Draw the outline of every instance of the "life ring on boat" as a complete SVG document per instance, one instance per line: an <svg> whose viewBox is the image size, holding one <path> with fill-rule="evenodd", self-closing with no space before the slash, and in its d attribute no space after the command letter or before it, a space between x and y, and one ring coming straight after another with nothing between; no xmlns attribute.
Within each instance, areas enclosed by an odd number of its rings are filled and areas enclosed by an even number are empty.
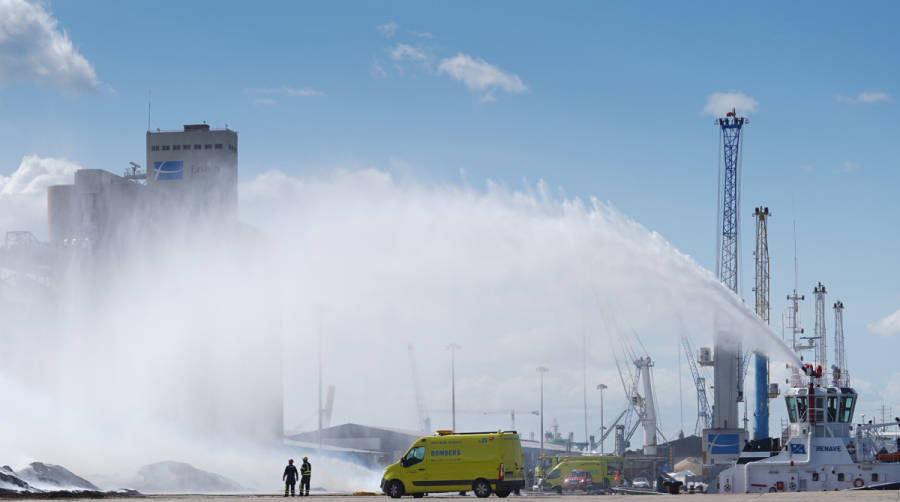
<svg viewBox="0 0 900 502"><path fill-rule="evenodd" d="M848 454L853 455L856 453L856 449L854 444L853 443L849 443L846 448L848 453Z"/></svg>
<svg viewBox="0 0 900 502"><path fill-rule="evenodd" d="M853 483L854 487L858 487L857 488L864 486L864 480L861 478L856 478Z"/></svg>

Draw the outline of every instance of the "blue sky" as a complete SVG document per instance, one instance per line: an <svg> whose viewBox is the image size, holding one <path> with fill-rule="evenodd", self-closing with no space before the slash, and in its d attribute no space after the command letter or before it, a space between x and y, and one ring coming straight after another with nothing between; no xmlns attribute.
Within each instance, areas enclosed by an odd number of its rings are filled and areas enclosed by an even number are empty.
<svg viewBox="0 0 900 502"><path fill-rule="evenodd" d="M885 383L881 374L860 367L895 364L898 338L875 335L865 327L900 309L898 170L896 100L900 96L895 21L900 9L896 3L798 2L568 2L563 4L538 2L273 2L254 7L242 2L143 2L90 1L42 3L93 70L73 80L0 66L0 175L11 175L27 155L68 159L84 167L121 171L131 159L143 164L148 92L152 92L151 128L172 129L201 120L239 130L242 180L274 168L297 174L368 165L425 182L483 184L487 178L514 187L541 179L571 196L600 198L660 234L708 269L715 270L717 131L704 107L713 93L741 92L753 100L744 153L742 198L744 297L752 303L753 206L768 205L774 214L770 224L773 318L777 321L793 281L792 219L797 219L801 291L809 295L817 280L829 287L828 305L843 299L850 364L879 390ZM812 302L807 300L803 315L807 329L812 330ZM19 48L0 47L8 56Z"/></svg>

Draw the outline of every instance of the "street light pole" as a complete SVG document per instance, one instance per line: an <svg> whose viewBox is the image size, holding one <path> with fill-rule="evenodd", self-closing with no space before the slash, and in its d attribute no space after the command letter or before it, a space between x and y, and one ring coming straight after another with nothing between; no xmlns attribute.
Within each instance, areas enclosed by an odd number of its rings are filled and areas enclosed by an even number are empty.
<svg viewBox="0 0 900 502"><path fill-rule="evenodd" d="M451 342L446 349L451 351L451 402L452 424L452 430L457 433L455 420L456 416L455 407L455 351L461 349L461 346Z"/></svg>
<svg viewBox="0 0 900 502"><path fill-rule="evenodd" d="M544 421L543 388L544 374L550 371L549 369L543 366L539 366L537 369L540 375L540 444L540 450L539 459L543 457L544 434Z"/></svg>
<svg viewBox="0 0 900 502"><path fill-rule="evenodd" d="M603 391L609 387L604 384L599 384L596 388L600 390L601 404L601 429L600 448L600 452L602 456L604 453L604 435L605 431L604 418Z"/></svg>

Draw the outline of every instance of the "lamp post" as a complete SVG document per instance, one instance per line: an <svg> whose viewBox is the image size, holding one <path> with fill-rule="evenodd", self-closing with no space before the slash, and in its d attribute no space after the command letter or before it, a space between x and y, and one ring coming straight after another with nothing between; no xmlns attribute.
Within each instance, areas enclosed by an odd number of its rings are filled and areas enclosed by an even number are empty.
<svg viewBox="0 0 900 502"><path fill-rule="evenodd" d="M608 389L608 386L604 384L598 384L596 388L600 391L601 401L601 427L600 450L600 454L603 455L604 453L604 438L605 432L604 417L603 394L603 390Z"/></svg>
<svg viewBox="0 0 900 502"><path fill-rule="evenodd" d="M543 366L539 366L536 370L539 372L540 376L540 444L540 448L539 459L543 457L544 434L544 417L543 394L543 388L544 374L550 371L549 369Z"/></svg>
<svg viewBox="0 0 900 502"><path fill-rule="evenodd" d="M452 424L452 430L456 433L456 425L455 420L456 416L455 409L455 351L461 349L461 346L454 343L451 343L445 348L451 352L451 402Z"/></svg>

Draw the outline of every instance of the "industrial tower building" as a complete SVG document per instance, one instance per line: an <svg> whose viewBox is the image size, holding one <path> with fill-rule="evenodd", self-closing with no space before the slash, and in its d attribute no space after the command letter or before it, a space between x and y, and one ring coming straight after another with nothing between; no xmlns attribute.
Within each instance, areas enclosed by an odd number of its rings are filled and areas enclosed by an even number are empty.
<svg viewBox="0 0 900 502"><path fill-rule="evenodd" d="M146 227L142 224L151 221L166 226L174 221L158 215L178 216L178 223L186 226L196 219L230 223L237 221L237 133L229 129L212 129L206 123L183 126L183 130L146 132L146 172L141 171L136 163L123 177L100 169L83 169L75 172L73 184L50 186L47 193L49 238L54 245L94 248L135 237L125 232Z"/></svg>
<svg viewBox="0 0 900 502"><path fill-rule="evenodd" d="M147 185L161 196L166 203L175 201L194 211L200 211L200 215L221 217L231 221L237 216L237 133L229 129L211 129L208 124L185 124L182 131L148 131L146 137L146 171Z"/></svg>

